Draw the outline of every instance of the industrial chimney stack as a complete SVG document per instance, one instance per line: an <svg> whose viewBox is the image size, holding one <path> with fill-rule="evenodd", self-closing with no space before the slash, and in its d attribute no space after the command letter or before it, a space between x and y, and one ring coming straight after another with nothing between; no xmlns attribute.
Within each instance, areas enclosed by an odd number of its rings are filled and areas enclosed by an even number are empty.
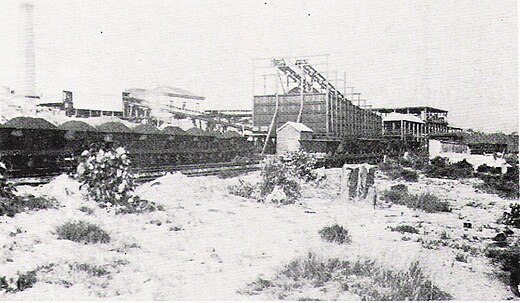
<svg viewBox="0 0 520 303"><path fill-rule="evenodd" d="M20 8L21 8L24 20L23 19L24 33L24 66L23 64L24 70L24 84L24 95L27 97L37 98L36 90L35 59L34 38L34 34L33 11L34 6L31 2L28 1L21 3Z"/></svg>

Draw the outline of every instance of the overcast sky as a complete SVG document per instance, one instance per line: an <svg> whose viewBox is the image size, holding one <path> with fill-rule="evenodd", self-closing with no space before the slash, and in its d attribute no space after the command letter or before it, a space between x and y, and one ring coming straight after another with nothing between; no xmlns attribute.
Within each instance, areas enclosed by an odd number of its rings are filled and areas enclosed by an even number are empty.
<svg viewBox="0 0 520 303"><path fill-rule="evenodd" d="M354 86L374 107L387 106L428 105L449 110L449 120L453 125L488 131L514 131L518 129L518 85L517 12L516 1L268 1L129 1L34 1L37 84L39 92L69 90L119 94L123 89L133 87L148 88L161 85L180 87L206 97L209 108L252 108L252 58L287 55L329 54L329 70L347 71L347 86ZM2 0L0 4L0 85L21 89L22 31L20 1Z"/></svg>

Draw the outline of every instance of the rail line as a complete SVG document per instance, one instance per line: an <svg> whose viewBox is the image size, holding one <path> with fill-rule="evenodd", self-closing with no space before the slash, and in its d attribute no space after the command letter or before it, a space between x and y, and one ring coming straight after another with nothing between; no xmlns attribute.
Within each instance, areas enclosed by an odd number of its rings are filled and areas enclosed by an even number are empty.
<svg viewBox="0 0 520 303"><path fill-rule="evenodd" d="M201 164L195 164L177 165L146 168L131 168L130 171L136 176L137 182L142 183L152 181L169 173L179 172L189 177L207 176L214 175L236 175L253 171L259 170L259 160L251 160L253 161L235 162L205 163ZM61 174L57 173L52 174L32 175L31 176L16 178L10 178L10 181L15 185L30 185L35 186L49 183L52 179Z"/></svg>

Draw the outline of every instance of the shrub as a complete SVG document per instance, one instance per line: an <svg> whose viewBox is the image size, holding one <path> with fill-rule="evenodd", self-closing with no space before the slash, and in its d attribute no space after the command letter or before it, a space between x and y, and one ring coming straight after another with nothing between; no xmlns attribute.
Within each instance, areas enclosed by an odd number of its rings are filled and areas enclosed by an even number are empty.
<svg viewBox="0 0 520 303"><path fill-rule="evenodd" d="M485 183L474 186L488 193L494 194L498 194L500 197L512 199L517 199L520 197L519 186L519 172L518 165L514 165L516 166L509 167L505 175L480 175L480 179Z"/></svg>
<svg viewBox="0 0 520 303"><path fill-rule="evenodd" d="M501 270L509 275L509 284L514 294L520 297L520 293L518 287L520 283L520 247L517 242L515 244L506 248L490 248L488 247L485 251L485 255L490 258L492 263L499 266L500 270Z"/></svg>
<svg viewBox="0 0 520 303"><path fill-rule="evenodd" d="M455 257L455 261L466 263L468 262L468 256L464 254L460 253L457 253Z"/></svg>
<svg viewBox="0 0 520 303"><path fill-rule="evenodd" d="M3 162L0 162L0 198L4 198L9 199L13 198L15 195L16 190L13 184L9 182L5 176L7 172L7 168Z"/></svg>
<svg viewBox="0 0 520 303"><path fill-rule="evenodd" d="M404 180L410 182L417 182L419 177L417 173L415 171L406 169L404 169L400 171L400 177Z"/></svg>
<svg viewBox="0 0 520 303"><path fill-rule="evenodd" d="M341 226L337 224L332 225L324 227L318 232L322 239L332 243L336 243L340 244L349 243L351 242L351 237L349 234L348 230Z"/></svg>
<svg viewBox="0 0 520 303"><path fill-rule="evenodd" d="M107 243L111 240L109 234L99 227L97 225L83 221L78 221L74 222L68 222L60 226L56 230L59 239L63 239L85 244L102 243Z"/></svg>
<svg viewBox="0 0 520 303"><path fill-rule="evenodd" d="M135 213L159 210L163 208L154 203L143 199L133 194L136 185L135 178L129 171L130 161L124 148L120 147L116 149L110 149L106 152L102 149L96 152L94 149L84 151L81 155L76 175L79 182L87 189L88 195L102 207L109 211L115 209L116 213Z"/></svg>
<svg viewBox="0 0 520 303"><path fill-rule="evenodd" d="M437 156L431 160L429 165L425 168L424 172L428 177L439 178L459 179L464 178L469 178L474 176L474 170L472 165L465 160L452 164L450 163L448 158L441 157Z"/></svg>
<svg viewBox="0 0 520 303"><path fill-rule="evenodd" d="M396 162L390 159L387 162L379 164L378 167L380 170L387 174L390 178L395 180L400 178L406 181L411 182L417 182L419 177L418 175L414 170L406 169L401 166Z"/></svg>
<svg viewBox="0 0 520 303"><path fill-rule="evenodd" d="M504 213L502 217L499 221L499 223L503 223L504 224L513 226L516 228L520 228L520 204L518 203L511 203L510 206L510 212L504 212Z"/></svg>
<svg viewBox="0 0 520 303"><path fill-rule="evenodd" d="M326 287L331 284L339 285L339 289L331 285L333 291L348 291L357 295L363 300L377 301L412 300L416 301L435 300L451 300L451 295L441 290L427 278L417 262L412 263L408 270L402 271L390 270L383 268L374 261L370 260L353 262L341 260L337 258L321 259L314 254L310 253L307 257L297 259L291 262L278 272L272 280L259 279L249 285L245 293L252 294L257 294L261 292L272 292L280 299L285 299L290 296L300 296L303 289L315 288L322 291L314 293L319 294L331 291Z"/></svg>
<svg viewBox="0 0 520 303"><path fill-rule="evenodd" d="M402 233L408 233L419 234L419 232L415 227L408 225L399 225L395 227L390 227L390 230Z"/></svg>
<svg viewBox="0 0 520 303"><path fill-rule="evenodd" d="M425 168L428 165L429 161L428 157L426 156L419 155L415 154L409 154L407 158L401 158L399 162L402 166L410 168L417 170L421 170Z"/></svg>
<svg viewBox="0 0 520 303"><path fill-rule="evenodd" d="M295 203L301 196L301 190L300 183L312 181L317 182L322 180L326 177L315 169L317 161L315 157L303 151L289 153L284 159L277 158L267 159L261 162L261 181L256 184L252 184L239 180L239 184L229 187L230 193L236 195L247 198L254 198L261 202L265 202L285 205Z"/></svg>
<svg viewBox="0 0 520 303"><path fill-rule="evenodd" d="M10 198L0 198L0 216L5 215L9 217L14 217L18 213L31 210L40 210L44 209L57 208L59 204L56 199L43 196L44 197L36 197L32 195L25 195L23 196L14 196Z"/></svg>
<svg viewBox="0 0 520 303"><path fill-rule="evenodd" d="M427 212L450 212L451 210L449 203L446 201L442 201L434 195L429 193L423 193L419 195L410 194L401 187L397 189L392 187L391 190L383 192L383 198L387 201L395 204L404 205L410 208L415 209L419 209L423 210Z"/></svg>
<svg viewBox="0 0 520 303"><path fill-rule="evenodd" d="M318 174L316 170L317 166L317 160L312 154L302 151L296 151L288 154L284 157L284 161L289 169L291 169L295 175L304 181L311 181L318 180L323 177Z"/></svg>
<svg viewBox="0 0 520 303"><path fill-rule="evenodd" d="M298 177L294 174L294 170L286 163L284 163L278 159L264 161L261 173L262 179L259 185L260 200L265 201L266 197L273 192L276 186L282 191L287 198L279 203L284 204L293 204L301 195Z"/></svg>
<svg viewBox="0 0 520 303"><path fill-rule="evenodd" d="M94 209L91 208L86 206L82 206L78 209L82 212L88 214L86 215L90 215L94 213Z"/></svg>
<svg viewBox="0 0 520 303"><path fill-rule="evenodd" d="M252 198L254 197L255 189L255 185L252 184L242 180L238 180L240 184L236 185L233 185L228 187L229 191L231 194L246 198Z"/></svg>
<svg viewBox="0 0 520 303"><path fill-rule="evenodd" d="M4 290L6 292L14 292L23 291L29 288L32 288L37 281L36 274L38 270L29 271L24 273L18 273L18 277L9 279L4 276L0 276L0 290Z"/></svg>
<svg viewBox="0 0 520 303"><path fill-rule="evenodd" d="M74 270L83 271L90 275L95 277L99 277L107 275L110 273L106 268L105 266L101 266L93 265L86 263L75 263L73 264L69 264L69 269Z"/></svg>

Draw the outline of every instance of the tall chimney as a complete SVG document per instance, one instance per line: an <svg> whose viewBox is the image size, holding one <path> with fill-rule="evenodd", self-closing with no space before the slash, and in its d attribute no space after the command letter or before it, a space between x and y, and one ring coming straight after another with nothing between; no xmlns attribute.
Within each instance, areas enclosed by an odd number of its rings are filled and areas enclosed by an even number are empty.
<svg viewBox="0 0 520 303"><path fill-rule="evenodd" d="M24 81L24 95L27 97L37 97L36 92L35 59L34 38L33 10L34 6L31 2L27 1L21 3L20 7L22 11L23 16L24 36Z"/></svg>

